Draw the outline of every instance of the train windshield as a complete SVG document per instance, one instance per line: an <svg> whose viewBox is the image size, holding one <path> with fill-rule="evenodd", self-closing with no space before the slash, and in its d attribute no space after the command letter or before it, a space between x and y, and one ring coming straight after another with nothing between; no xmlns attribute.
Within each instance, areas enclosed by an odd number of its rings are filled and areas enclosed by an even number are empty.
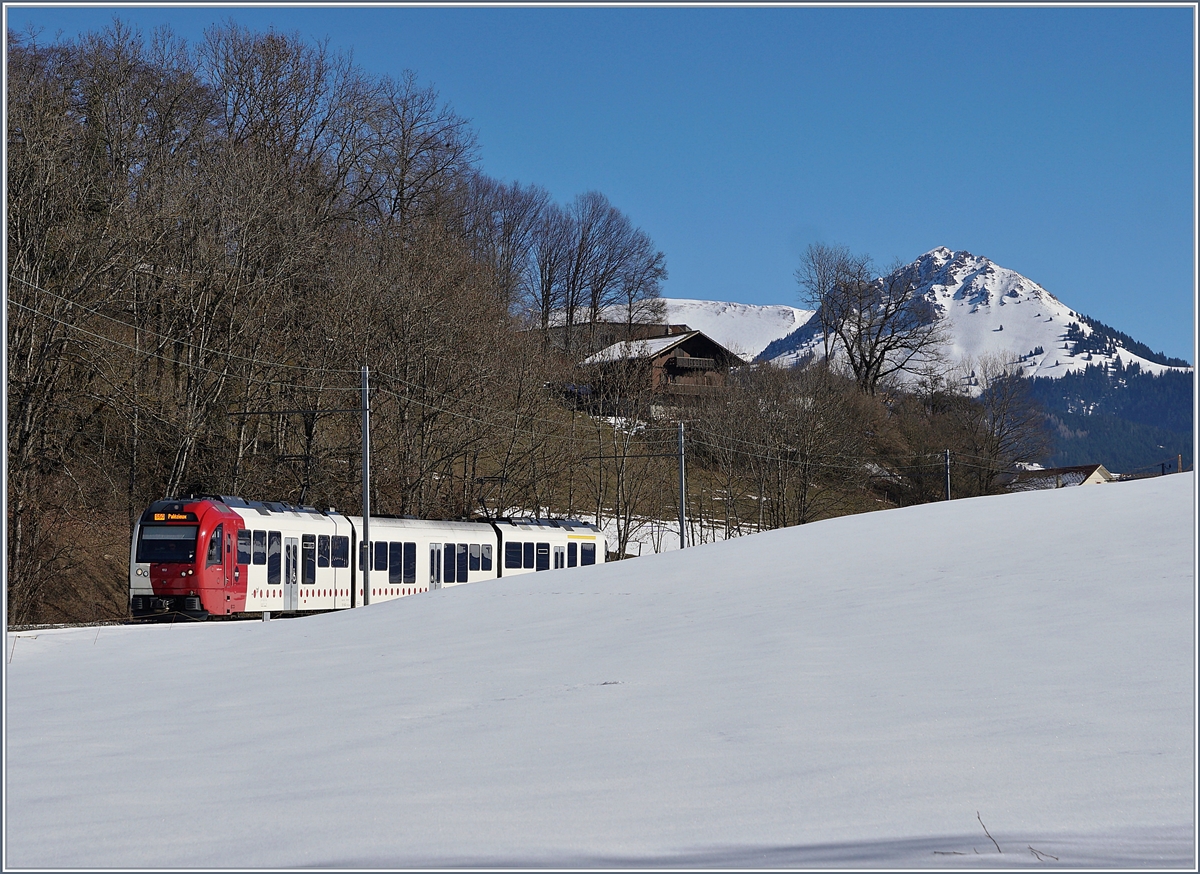
<svg viewBox="0 0 1200 874"><path fill-rule="evenodd" d="M191 562L195 560L198 525L143 525L140 530L137 547L136 561L146 563Z"/></svg>

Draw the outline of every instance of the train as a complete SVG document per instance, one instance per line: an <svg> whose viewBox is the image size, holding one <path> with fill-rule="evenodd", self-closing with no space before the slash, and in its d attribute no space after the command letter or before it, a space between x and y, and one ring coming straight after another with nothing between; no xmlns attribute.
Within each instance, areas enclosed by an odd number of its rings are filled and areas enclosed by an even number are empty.
<svg viewBox="0 0 1200 874"><path fill-rule="evenodd" d="M130 614L135 619L181 616L195 620L311 613L355 608L482 580L604 563L607 549L603 533L592 524L570 519L509 518L483 521L442 521L370 515L364 543L362 517L281 502L249 501L230 496L206 496L153 502L135 523L130 553Z"/></svg>

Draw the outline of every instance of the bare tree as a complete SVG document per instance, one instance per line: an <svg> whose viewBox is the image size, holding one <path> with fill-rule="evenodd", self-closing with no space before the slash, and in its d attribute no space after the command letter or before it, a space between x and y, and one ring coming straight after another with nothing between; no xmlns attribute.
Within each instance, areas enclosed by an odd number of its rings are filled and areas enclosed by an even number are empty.
<svg viewBox="0 0 1200 874"><path fill-rule="evenodd" d="M652 240L644 231L634 230L629 240L618 279L620 304L624 311L626 324L630 329L635 322L658 322L663 320L665 312L661 297L661 282L667 278L664 254L655 249Z"/></svg>
<svg viewBox="0 0 1200 874"><path fill-rule="evenodd" d="M549 192L537 186L523 186L518 183L505 184L480 173L474 173L464 187L468 203L464 233L472 241L474 258L493 267L498 293L509 309L519 305L529 276L529 267L546 211L550 205Z"/></svg>
<svg viewBox="0 0 1200 874"><path fill-rule="evenodd" d="M825 360L830 358L832 340L835 326L832 317L832 310L821 306L826 299L833 296L841 285L855 278L869 276L869 261L862 257L854 257L847 247L815 243L808 246L802 256L801 263L795 274L801 289L801 303L815 311L815 316L821 328Z"/></svg>
<svg viewBox="0 0 1200 874"><path fill-rule="evenodd" d="M551 321L556 311L562 311L566 331L573 324L572 311L567 308L565 288L572 261L571 254L572 221L567 213L555 203L549 203L543 211L534 234L531 257L528 263L525 284L525 301L532 318L542 328L543 348L548 346ZM569 338L563 342L569 350Z"/></svg>
<svg viewBox="0 0 1200 874"><path fill-rule="evenodd" d="M899 264L885 276L872 278L873 268L871 260L864 256L853 256L843 247L810 246L797 276L807 294L805 300L816 307L826 346L826 357L831 360L843 357L861 391L873 395L883 380L903 372L914 373L938 359L947 336L936 312L925 299L913 295L917 279Z"/></svg>
<svg viewBox="0 0 1200 874"><path fill-rule="evenodd" d="M1018 462L1032 463L1042 460L1051 451L1051 438L1044 413L1031 395L1028 380L1020 375L1019 363L989 353L976 360L964 361L960 371L973 375L960 381L964 395L953 407L953 416L960 430L960 451L965 456L957 478L968 486L971 494L980 495L998 493L1014 471Z"/></svg>

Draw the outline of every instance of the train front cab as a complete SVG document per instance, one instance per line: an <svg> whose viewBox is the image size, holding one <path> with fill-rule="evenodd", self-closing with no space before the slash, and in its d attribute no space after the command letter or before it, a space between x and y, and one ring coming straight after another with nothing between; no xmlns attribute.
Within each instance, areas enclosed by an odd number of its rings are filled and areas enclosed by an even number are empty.
<svg viewBox="0 0 1200 874"><path fill-rule="evenodd" d="M156 502L145 511L137 526L132 563L130 606L133 618L180 615L193 619L204 619L211 615L229 615L238 611L244 601L244 585L233 549L242 520L221 502L206 500L168 500ZM149 582L148 586L136 571L145 567Z"/></svg>

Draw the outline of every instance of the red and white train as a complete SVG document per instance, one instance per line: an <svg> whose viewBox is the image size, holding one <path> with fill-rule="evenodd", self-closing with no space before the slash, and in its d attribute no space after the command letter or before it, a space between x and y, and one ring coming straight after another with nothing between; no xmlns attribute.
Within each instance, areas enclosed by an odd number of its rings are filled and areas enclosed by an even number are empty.
<svg viewBox="0 0 1200 874"><path fill-rule="evenodd" d="M362 542L363 518L282 503L249 501L224 496L154 502L143 514L134 529L130 563L130 605L133 618L179 613L195 619L266 613L300 613L352 608L473 581L605 562L605 538L594 525L570 520L505 519L487 522L460 522L372 516L369 521L370 542ZM364 576L370 593L364 596Z"/></svg>

